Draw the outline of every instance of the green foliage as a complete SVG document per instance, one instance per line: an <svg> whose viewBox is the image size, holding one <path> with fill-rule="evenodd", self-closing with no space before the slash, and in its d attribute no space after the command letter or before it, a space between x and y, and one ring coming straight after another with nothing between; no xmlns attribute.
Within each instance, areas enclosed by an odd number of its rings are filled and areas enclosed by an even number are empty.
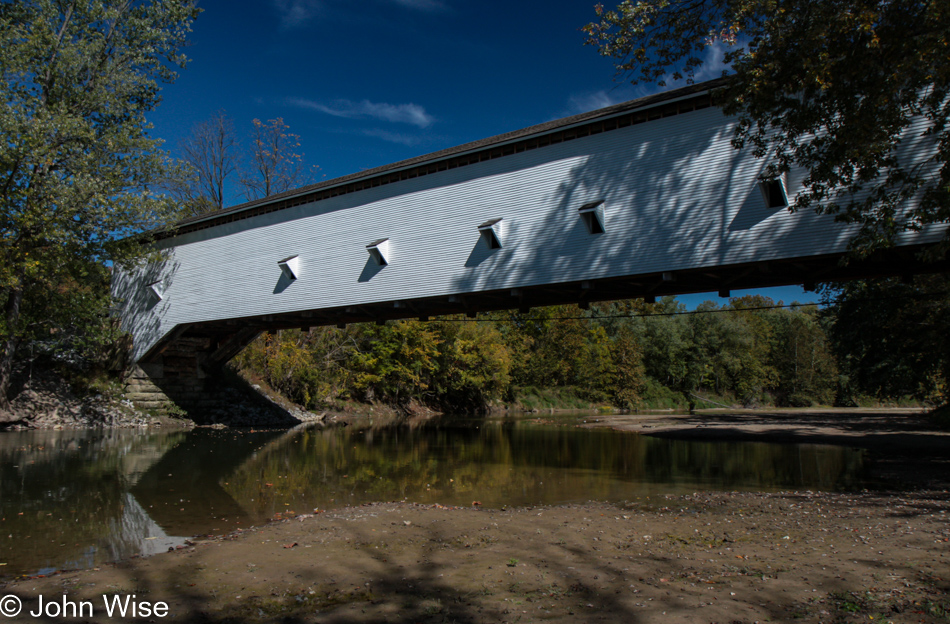
<svg viewBox="0 0 950 624"><path fill-rule="evenodd" d="M589 398L581 396L576 388L570 387L537 388L533 386L522 387L512 386L509 391L510 397L509 403L518 409L526 411L535 411L557 409L570 409L583 410L590 409L594 406Z"/></svg>
<svg viewBox="0 0 950 624"><path fill-rule="evenodd" d="M61 356L80 360L100 362L107 358L121 339L118 323L105 313L111 303L109 288L110 276L108 269L95 259L76 258L71 264L55 268L56 284L43 280L30 280L25 283L19 319L7 328L0 320L0 334L26 337L32 340L32 352L55 352Z"/></svg>
<svg viewBox="0 0 950 624"><path fill-rule="evenodd" d="M708 301L689 314L671 297L649 305L637 300L592 305L590 311L567 305L535 310L528 314L505 312L484 315L477 321L452 316L430 322L402 321L378 325L357 325L341 330L331 328L261 337L238 357L238 364L293 400L311 408L341 398L382 402L403 407L413 400L449 411L482 412L500 400L527 409L613 407L629 409L686 409L692 404L703 409L719 403L802 407L833 404L844 391L848 403L938 401L946 387L949 287L944 276L931 276L908 286L897 282L855 283L827 295L841 294L842 302L819 312L815 306L781 308L769 298L758 296L735 298L722 308Z"/></svg>
<svg viewBox="0 0 950 624"><path fill-rule="evenodd" d="M834 403L838 374L837 362L832 349L831 342L814 308L805 308L801 312L793 313L783 310L769 316L774 328L771 362L777 374L778 382L775 389L778 402L793 407L808 407L817 404L828 405Z"/></svg>
<svg viewBox="0 0 950 624"><path fill-rule="evenodd" d="M485 409L491 401L500 399L510 385L511 356L503 343L497 327L489 323L454 322L450 320L432 324L440 339L436 371L431 385L440 402L455 409L464 409L478 411Z"/></svg>
<svg viewBox="0 0 950 624"><path fill-rule="evenodd" d="M768 158L763 177L771 180L798 166L808 172L801 189L797 189L793 209L813 209L862 226L853 246L863 251L891 243L898 233L950 220L950 65L946 63L950 28L950 6L944 0L699 0L625 0L612 10L596 7L598 21L587 25L588 43L598 47L602 55L613 58L619 72L631 76L634 83L692 79L703 64L703 53L709 45L726 44L725 62L732 67L718 100L726 113L739 115L734 144L751 146L756 156ZM913 145L921 156L913 160L901 151ZM915 206L906 207L910 198L916 198Z"/></svg>
<svg viewBox="0 0 950 624"><path fill-rule="evenodd" d="M648 377L643 384L642 394L640 397L640 406L646 409L654 409L658 410L663 409L686 410L691 403L684 395L669 388L663 385L655 379Z"/></svg>
<svg viewBox="0 0 950 624"><path fill-rule="evenodd" d="M607 309L599 306L587 313L572 305L533 309L528 315L514 314L498 317L505 343L512 354L512 382L518 387L571 387L580 396L594 403L613 403L625 407L634 406L643 373L639 343L630 330L617 323L605 324L586 318L595 316Z"/></svg>
<svg viewBox="0 0 950 624"><path fill-rule="evenodd" d="M723 343L726 349L719 354L729 360L726 368L731 379L731 383L738 397L744 404L752 404L767 391L772 389L778 384L778 375L771 361L771 356L773 341L773 330L768 320L768 311L755 309L765 307L773 306L775 302L766 297L756 295L731 299L728 307L737 312L718 316L720 323L728 328L723 334ZM729 324L738 326L730 329Z"/></svg>
<svg viewBox="0 0 950 624"><path fill-rule="evenodd" d="M827 314L831 327L831 335L842 373L839 401L846 404L854 402L857 395L869 395L880 399L907 396L936 403L946 403L950 372L950 279L946 275L917 276L910 284L895 280L857 281L826 289L823 295L831 301Z"/></svg>
<svg viewBox="0 0 950 624"><path fill-rule="evenodd" d="M612 376L606 380L611 390L613 403L621 408L632 409L639 407L646 381L641 347L632 328L624 326L618 329L616 336L610 346L610 356L613 367Z"/></svg>
<svg viewBox="0 0 950 624"><path fill-rule="evenodd" d="M690 350L684 358L688 374L679 388L683 392L706 390L718 395L733 394L744 404L753 404L759 401L762 394L774 385L774 372L768 363L770 328L756 311L741 311L751 303L765 303L735 300L724 309L736 310L730 313L717 313L720 308L708 301L697 308L701 313L688 317L686 322L690 339Z"/></svg>
<svg viewBox="0 0 950 624"><path fill-rule="evenodd" d="M0 334L0 405L6 404L13 358L21 341L73 333L70 328L84 326L86 335L94 334L108 308L102 261L125 262L140 252L139 243L128 235L164 224L173 209L169 202L148 192L149 185L163 173L165 162L157 139L149 137L145 115L161 101L159 83L172 81L186 59L179 53L198 11L190 0L120 2L101 0L25 0L0 4L0 99L0 203L0 304L4 311Z"/></svg>
<svg viewBox="0 0 950 624"><path fill-rule="evenodd" d="M579 359L583 354L589 331L588 321L577 318L580 312L576 306L551 306L531 310L529 314L512 313L503 329L506 342L516 355L512 371L513 382L521 386L553 387L574 385L582 364Z"/></svg>
<svg viewBox="0 0 950 624"><path fill-rule="evenodd" d="M354 333L357 348L349 363L354 376L351 384L352 392L359 398L365 400L382 400L398 405L408 402L410 398L424 396L428 391L432 375L438 370L437 365L438 346L441 340L437 333L419 321L405 320L378 325L366 324L355 326Z"/></svg>
<svg viewBox="0 0 950 624"><path fill-rule="evenodd" d="M413 399L436 405L445 404L456 410L481 411L508 390L510 359L496 327L488 323L460 323L455 319L444 319L437 322L401 321L379 325L356 325L343 330L332 328L315 328L307 332L288 330L261 336L239 354L234 363L288 398L310 409L344 398L366 401L381 401L401 407Z"/></svg>
<svg viewBox="0 0 950 624"><path fill-rule="evenodd" d="M342 372L340 361L345 358L346 344L335 329L322 328L306 332L295 330L286 330L271 334L264 334L238 355L237 362L239 367L256 372L269 386L291 400L309 409L315 408L337 393Z"/></svg>
<svg viewBox="0 0 950 624"><path fill-rule="evenodd" d="M644 347L644 361L647 373L653 378L671 387L678 387L688 383L687 379L690 375L688 354L691 344L691 333L689 324L676 317L660 316L646 316L638 324ZM686 310L671 297L667 297L656 304L649 312L655 314L668 314Z"/></svg>

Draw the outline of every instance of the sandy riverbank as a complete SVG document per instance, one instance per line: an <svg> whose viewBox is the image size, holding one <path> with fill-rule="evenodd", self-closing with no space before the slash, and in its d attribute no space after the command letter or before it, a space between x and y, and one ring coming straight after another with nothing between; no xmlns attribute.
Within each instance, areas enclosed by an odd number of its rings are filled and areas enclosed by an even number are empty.
<svg viewBox="0 0 950 624"><path fill-rule="evenodd" d="M16 595L24 601L24 614L36 608L38 595L93 601L96 621L108 621L101 595L134 593L139 600L168 602L170 615L154 621L381 622L741 622L788 621L833 622L947 622L950 611L950 499L944 434L931 431L913 414L890 414L862 434L863 423L844 414L779 413L742 424L743 415L703 416L702 428L679 417L636 416L590 424L660 430L660 435L700 435L712 439L750 435L805 437L814 442L850 434L851 445L869 448L886 486L882 490L853 493L707 493L639 500L622 507L597 504L509 510L460 509L391 503L352 508L290 518L221 538L197 541L188 549L93 570L11 582L2 593Z"/></svg>
<svg viewBox="0 0 950 624"><path fill-rule="evenodd" d="M669 622L850 621L946 622L950 573L946 493L832 495L791 494L706 494L651 501L625 508L597 505L499 511L421 507L405 504L379 504L288 520L213 541L200 542L186 550L96 570L14 583L4 591L21 596L27 609L35 609L37 594L49 599L67 590L71 600L92 600L100 621L106 621L100 595L116 592L170 605L168 621L393 622L485 622L548 621Z"/></svg>

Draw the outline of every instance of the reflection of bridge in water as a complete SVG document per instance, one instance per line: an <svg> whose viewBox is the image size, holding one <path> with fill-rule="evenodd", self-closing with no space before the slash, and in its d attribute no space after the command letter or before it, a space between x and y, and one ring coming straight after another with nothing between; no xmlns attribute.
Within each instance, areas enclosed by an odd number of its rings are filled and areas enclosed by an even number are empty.
<svg viewBox="0 0 950 624"><path fill-rule="evenodd" d="M467 506L476 500L489 507L559 504L595 500L615 502L702 490L805 488L822 490L861 487L864 465L860 451L836 447L674 441L612 431L488 421L450 427L439 426L371 431L308 428L286 431L201 430L153 434L68 432L9 434L0 437L0 507L10 539L0 540L0 561L7 563L2 574L17 575L77 567L90 567L108 561L164 551L196 535L221 534L259 524L281 512L309 513L312 509L397 500Z"/></svg>
<svg viewBox="0 0 950 624"><path fill-rule="evenodd" d="M7 539L0 540L1 575L39 574L61 569L84 568L138 554L153 554L184 543L188 537L218 529L223 531L260 521L260 517L247 511L220 486L223 481L269 442L294 435L286 431L243 432L239 434L175 431L144 434L125 430L4 432L0 438L0 514Z"/></svg>
<svg viewBox="0 0 950 624"><path fill-rule="evenodd" d="M190 536L209 531L209 526L217 528L247 526L260 519L229 494L225 486L227 479L264 449L282 440L289 439L296 435L296 431L267 430L256 432L220 430L194 432L169 450L140 477L130 492L165 531L176 534Z"/></svg>
<svg viewBox="0 0 950 624"><path fill-rule="evenodd" d="M158 246L166 252L164 261L114 276L113 291L122 302L123 326L134 335L133 359L139 364L140 401L164 391L186 408L209 396L204 377L264 330L461 313L629 298L783 285L947 269L947 264L923 265L916 258L920 246L942 237L945 223L901 235L895 248L863 262L839 264L855 229L813 212L791 213L785 208L802 187L806 172L795 169L779 180L764 182L758 179L768 161L731 145L735 122L710 104L713 82L688 87L471 143L184 221L163 234ZM923 162L933 149L929 137L909 136L903 159Z"/></svg>

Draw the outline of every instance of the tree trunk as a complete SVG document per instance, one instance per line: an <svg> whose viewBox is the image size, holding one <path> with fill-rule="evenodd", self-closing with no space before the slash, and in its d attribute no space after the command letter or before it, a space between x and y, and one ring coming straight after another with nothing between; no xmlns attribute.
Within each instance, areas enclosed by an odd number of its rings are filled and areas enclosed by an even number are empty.
<svg viewBox="0 0 950 624"><path fill-rule="evenodd" d="M5 313L6 327L8 334L0 343L0 409L9 409L9 393L12 380L14 357L19 344L18 329L20 310L24 289L21 283L9 291L4 313Z"/></svg>

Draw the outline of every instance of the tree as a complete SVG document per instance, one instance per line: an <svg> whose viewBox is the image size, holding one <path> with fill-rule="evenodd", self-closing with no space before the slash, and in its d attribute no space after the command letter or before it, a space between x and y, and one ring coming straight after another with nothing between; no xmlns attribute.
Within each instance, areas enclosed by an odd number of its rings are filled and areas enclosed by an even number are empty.
<svg viewBox="0 0 950 624"><path fill-rule="evenodd" d="M307 330L285 330L262 334L244 349L234 360L238 368L251 373L256 381L262 381L289 399L309 409L313 409L333 398L342 390L347 374L344 364L351 357L355 346L347 331L329 327L320 327Z"/></svg>
<svg viewBox="0 0 950 624"><path fill-rule="evenodd" d="M631 409L639 406L645 383L645 372L642 360L642 350L629 323L620 326L611 344L611 353L614 365L613 374L609 381L612 392L614 404L622 408Z"/></svg>
<svg viewBox="0 0 950 624"><path fill-rule="evenodd" d="M140 251L140 242L128 236L163 224L171 203L148 191L166 167L157 139L149 138L145 114L160 102L160 82L171 82L186 60L180 52L198 10L191 0L21 0L0 4L0 96L4 101L0 114L0 282L0 408L7 405L15 355L24 340L56 336L62 328L52 325L65 317L77 325L101 326L107 311L108 296L82 297L80 287L63 293L64 286L86 279L92 272L102 277L104 261L123 262Z"/></svg>
<svg viewBox="0 0 950 624"><path fill-rule="evenodd" d="M183 169L177 177L178 184L172 187L173 195L181 204L186 215L196 215L224 208L225 198L225 186L228 179L237 169L237 144L233 122L223 111L218 111L209 119L193 126L190 135L181 142L179 149L182 155Z"/></svg>
<svg viewBox="0 0 950 624"><path fill-rule="evenodd" d="M656 380L670 388L692 390L687 381L690 361L689 353L690 345L686 318L681 316L647 316L639 320L643 338L643 359L646 372ZM664 297L653 306L653 314L674 314L684 312L686 308L672 297Z"/></svg>
<svg viewBox="0 0 950 624"><path fill-rule="evenodd" d="M917 276L908 284L897 279L863 280L827 286L823 292L828 317L832 322L830 335L842 370L839 402L852 403L856 395L872 396L883 399L909 396L945 405L950 397L950 277L943 275Z"/></svg>
<svg viewBox="0 0 950 624"><path fill-rule="evenodd" d="M778 375L778 382L775 389L777 404L796 407L807 407L817 404L828 405L834 402L838 371L836 361L826 332L820 322L816 308L808 307L794 310L775 310L766 317L773 327L773 343L771 351L771 364Z"/></svg>
<svg viewBox="0 0 950 624"><path fill-rule="evenodd" d="M253 120L254 128L251 141L250 168L241 178L245 196L249 201L266 197L312 183L315 169L305 167L302 154L295 152L300 146L300 137L291 132L281 117L264 123L257 119Z"/></svg>
<svg viewBox="0 0 950 624"><path fill-rule="evenodd" d="M614 58L617 70L631 76L634 83L685 79L691 82L703 64L702 52L711 44L728 45L725 59L732 69L717 97L723 111L739 117L733 145L750 145L756 156L768 159L763 178L774 179L796 166L808 172L791 209L813 209L862 226L851 246L860 253L891 244L898 233L950 220L950 65L946 62L950 45L950 4L941 0L624 0L613 11L595 7L599 20L584 27L590 44L598 46L602 55ZM901 152L915 144L919 157ZM946 238L936 251L942 256L950 239Z"/></svg>
<svg viewBox="0 0 950 624"><path fill-rule="evenodd" d="M576 386L587 346L589 323L578 318L580 310L575 306L561 305L532 309L526 318L522 313L511 313L504 334L506 345L513 354L511 377L514 385L544 388Z"/></svg>
<svg viewBox="0 0 950 624"><path fill-rule="evenodd" d="M454 411L486 412L491 401L501 398L510 385L510 355L504 344L500 333L492 322L462 322L456 317L431 323L438 336L437 368L432 372L430 386L443 406Z"/></svg>
<svg viewBox="0 0 950 624"><path fill-rule="evenodd" d="M385 400L395 405L404 406L413 398L422 396L429 388L432 375L437 369L438 346L441 338L425 323L413 320L399 320L381 325L363 324L354 326L354 337L356 345L347 363L352 373L351 385L356 396L364 400Z"/></svg>

